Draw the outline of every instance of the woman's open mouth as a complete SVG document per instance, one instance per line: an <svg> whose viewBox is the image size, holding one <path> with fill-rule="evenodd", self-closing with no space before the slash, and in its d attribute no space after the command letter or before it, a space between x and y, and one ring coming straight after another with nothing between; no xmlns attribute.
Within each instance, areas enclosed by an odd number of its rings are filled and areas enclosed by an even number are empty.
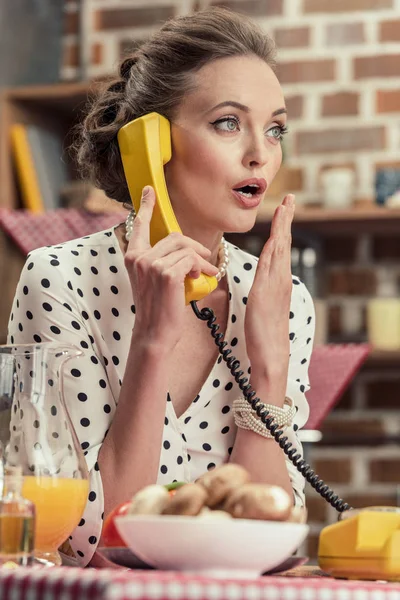
<svg viewBox="0 0 400 600"><path fill-rule="evenodd" d="M253 208L259 205L262 199L263 194L267 188L267 184L265 179L258 179L254 178L238 183L240 184L235 185L232 191L237 199L239 200L240 204L246 208Z"/></svg>

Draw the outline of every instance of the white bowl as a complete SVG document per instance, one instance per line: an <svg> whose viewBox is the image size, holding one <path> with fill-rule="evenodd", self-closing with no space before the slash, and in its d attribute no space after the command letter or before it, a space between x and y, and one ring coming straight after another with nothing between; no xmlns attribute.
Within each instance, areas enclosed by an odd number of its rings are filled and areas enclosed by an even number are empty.
<svg viewBox="0 0 400 600"><path fill-rule="evenodd" d="M306 524L271 521L236 519L212 519L178 516L142 515L123 515L115 518L117 528L121 536L132 552L149 565L162 570L188 571L216 577L252 578L272 569L287 559L296 551L307 535L309 528Z"/></svg>

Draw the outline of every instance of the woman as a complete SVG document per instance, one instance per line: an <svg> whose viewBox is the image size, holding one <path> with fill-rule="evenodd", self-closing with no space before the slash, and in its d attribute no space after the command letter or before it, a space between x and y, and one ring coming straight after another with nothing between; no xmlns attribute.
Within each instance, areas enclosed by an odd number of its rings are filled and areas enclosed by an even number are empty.
<svg viewBox="0 0 400 600"><path fill-rule="evenodd" d="M274 73L274 45L267 35L245 17L224 10L212 9L172 20L120 66L120 78L95 99L82 127L78 156L84 171L108 196L126 204L130 202L117 143L118 129L133 119L155 110L171 121L172 158L164 170L173 208L184 235L172 234L151 247L149 243L149 225L155 201L153 188L145 188L136 220L88 237L32 252L22 273L16 295L8 334L11 343L57 340L76 345L86 353L69 366L66 376L66 399L91 475L91 489L83 519L72 535L71 544L82 565L89 563L100 538L103 517L145 485L156 482L191 481L207 470L229 460L247 467L254 481L277 484L289 492L297 505L304 505L304 481L274 440L264 436L240 406L240 392L226 365L222 363L208 329L184 303L184 277L218 273L222 232L247 232L253 227L262 198L282 163L281 139L286 131L286 111L281 87ZM229 266L221 265L219 287L197 305L212 307L218 321L257 394L272 409L288 410L284 399L296 414L285 431L289 439L301 451L295 431L307 421L308 409L304 394L308 387L307 369L312 347L314 323L312 302L304 285L290 274L290 232L295 199L289 194L275 212L270 235L259 260L227 243Z"/></svg>

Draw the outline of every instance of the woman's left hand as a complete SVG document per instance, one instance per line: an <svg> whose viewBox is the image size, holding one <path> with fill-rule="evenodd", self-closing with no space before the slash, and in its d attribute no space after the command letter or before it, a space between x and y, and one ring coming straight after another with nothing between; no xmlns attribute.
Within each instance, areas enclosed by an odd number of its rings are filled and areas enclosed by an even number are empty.
<svg viewBox="0 0 400 600"><path fill-rule="evenodd" d="M294 195L289 194L284 199L281 205L275 211L271 226L270 236L264 247L260 256L254 281L248 297L245 320L245 330L247 353L249 357L251 366L251 381L257 391L261 392L260 386L264 388L265 384L279 394L275 402L282 406L284 399L289 361L290 346L289 337L289 318L292 286L291 263L291 229L294 213Z"/></svg>

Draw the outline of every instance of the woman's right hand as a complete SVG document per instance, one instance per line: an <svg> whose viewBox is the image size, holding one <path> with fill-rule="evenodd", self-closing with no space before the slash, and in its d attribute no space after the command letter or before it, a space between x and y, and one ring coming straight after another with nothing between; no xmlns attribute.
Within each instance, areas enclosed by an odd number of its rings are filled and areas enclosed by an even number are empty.
<svg viewBox="0 0 400 600"><path fill-rule="evenodd" d="M197 279L201 272L214 277L219 270L208 261L212 252L200 243L180 233L171 233L151 247L150 242L150 223L155 203L155 193L152 187L146 186L143 190L140 208L133 223L132 233L124 259L131 283L136 315L135 319L134 332L147 343L161 345L166 349L172 349L178 341L182 330L185 305L184 282L187 275Z"/></svg>

